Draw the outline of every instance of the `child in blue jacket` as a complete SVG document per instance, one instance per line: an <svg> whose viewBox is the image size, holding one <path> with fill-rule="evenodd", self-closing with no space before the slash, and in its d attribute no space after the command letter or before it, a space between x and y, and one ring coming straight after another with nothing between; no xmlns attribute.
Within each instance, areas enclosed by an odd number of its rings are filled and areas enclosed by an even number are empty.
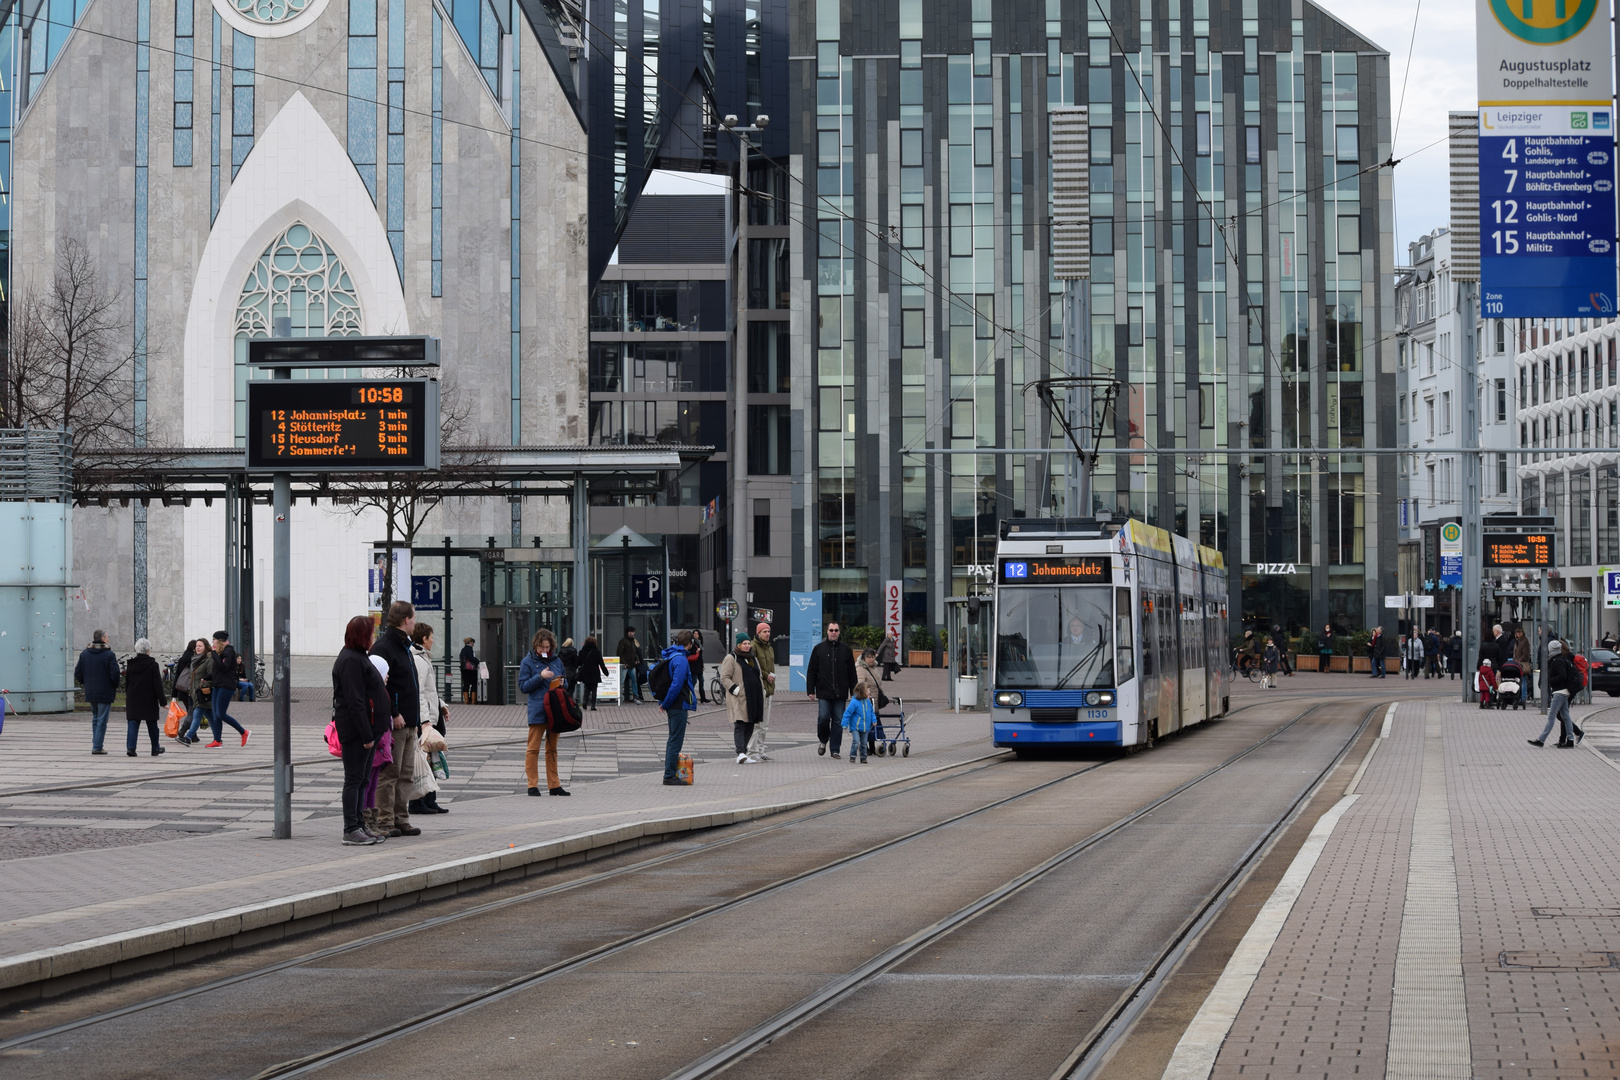
<svg viewBox="0 0 1620 1080"><path fill-rule="evenodd" d="M851 748L850 761L855 763L855 749L858 744L861 763L867 763L868 735L876 724L876 710L869 696L870 690L862 681L856 687L843 715L841 725L850 735L848 744Z"/></svg>

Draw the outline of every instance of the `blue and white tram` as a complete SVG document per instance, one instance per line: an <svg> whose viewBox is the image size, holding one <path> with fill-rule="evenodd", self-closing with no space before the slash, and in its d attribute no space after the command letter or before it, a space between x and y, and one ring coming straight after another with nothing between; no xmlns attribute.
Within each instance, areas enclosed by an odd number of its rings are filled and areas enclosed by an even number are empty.
<svg viewBox="0 0 1620 1080"><path fill-rule="evenodd" d="M994 745L1016 749L1067 744L1122 746L1150 745L1156 738L1226 714L1229 704L1227 575L1221 553L1142 522L1105 523L1068 519L1020 519L1003 521L997 553L991 700Z"/></svg>

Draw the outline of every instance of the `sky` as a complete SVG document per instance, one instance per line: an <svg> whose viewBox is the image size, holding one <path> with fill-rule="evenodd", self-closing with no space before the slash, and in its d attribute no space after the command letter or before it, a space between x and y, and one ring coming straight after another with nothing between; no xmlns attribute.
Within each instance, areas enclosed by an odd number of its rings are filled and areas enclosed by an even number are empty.
<svg viewBox="0 0 1620 1080"><path fill-rule="evenodd" d="M1392 117L1399 116L1392 155L1401 162L1394 169L1396 264L1407 264L1407 244L1431 230L1449 225L1447 112L1476 107L1475 0L1314 0L1321 7L1389 53Z"/></svg>

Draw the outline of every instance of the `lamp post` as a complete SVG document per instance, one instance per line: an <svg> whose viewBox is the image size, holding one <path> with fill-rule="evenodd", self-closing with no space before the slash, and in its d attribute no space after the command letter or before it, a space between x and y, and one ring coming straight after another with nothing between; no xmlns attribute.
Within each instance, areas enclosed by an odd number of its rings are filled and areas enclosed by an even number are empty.
<svg viewBox="0 0 1620 1080"><path fill-rule="evenodd" d="M745 508L748 495L747 470L748 436L747 420L748 366L748 199L752 193L748 186L748 157L752 144L747 136L764 132L771 118L761 112L751 125L741 125L736 114L725 114L720 127L739 138L738 190L741 197L737 227L736 294L734 341L735 358L733 380L733 435L729 447L731 471L730 521L731 571L732 598L740 605L748 602L747 537Z"/></svg>

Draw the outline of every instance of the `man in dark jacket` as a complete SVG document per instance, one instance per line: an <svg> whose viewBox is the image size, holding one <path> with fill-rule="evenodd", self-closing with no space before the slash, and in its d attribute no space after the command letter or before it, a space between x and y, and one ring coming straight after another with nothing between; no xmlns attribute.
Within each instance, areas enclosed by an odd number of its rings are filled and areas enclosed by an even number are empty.
<svg viewBox="0 0 1620 1080"><path fill-rule="evenodd" d="M105 755L104 740L112 705L119 687L121 675L116 655L109 645L106 630L97 629L93 632L91 644L81 654L74 671L75 682L83 685L86 701L91 705L93 755Z"/></svg>
<svg viewBox="0 0 1620 1080"><path fill-rule="evenodd" d="M1575 667L1564 653L1562 644L1556 637L1547 643L1546 686L1550 692L1548 713L1543 731L1538 738L1527 740L1532 746L1543 747L1556 722L1561 724L1559 748L1574 748L1585 733L1573 722L1569 709L1570 702L1575 692Z"/></svg>
<svg viewBox="0 0 1620 1080"><path fill-rule="evenodd" d="M151 756L158 756L166 752L159 742L158 723L161 712L168 704L169 699L164 687L162 671L157 662L150 654L151 645L148 639L142 638L135 643L136 654L128 661L125 680L127 731L126 750L128 756L136 758L140 725L144 724L149 735L151 746Z"/></svg>
<svg viewBox="0 0 1620 1080"><path fill-rule="evenodd" d="M642 697L639 679L642 656L633 627L627 627L616 649L621 667L621 699L627 701L640 701Z"/></svg>
<svg viewBox="0 0 1620 1080"><path fill-rule="evenodd" d="M813 648L806 667L806 692L818 700L817 732L819 743L818 754L826 754L830 741L832 758L840 758L843 713L857 680L854 655L850 647L840 640L841 629L837 621L827 623L825 639Z"/></svg>
<svg viewBox="0 0 1620 1080"><path fill-rule="evenodd" d="M695 648L692 631L683 629L675 634L674 643L663 651L660 659L668 662L670 682L668 691L659 702L659 708L666 713L668 732L663 783L672 786L684 785L678 775L679 757L684 744L688 713L694 704L694 679L692 667L692 653Z"/></svg>
<svg viewBox="0 0 1620 1080"><path fill-rule="evenodd" d="M379 773L376 800L376 833L391 837L420 835L421 830L409 823L409 793L414 781L419 723L419 690L411 647L411 634L415 627L414 606L407 601L395 601L388 609L386 625L371 648L370 655L382 658L388 666L387 685L393 730L392 759Z"/></svg>
<svg viewBox="0 0 1620 1080"><path fill-rule="evenodd" d="M214 658L211 680L211 703L214 737L208 748L221 747L224 728L228 724L240 734L242 747L246 747L251 732L236 721L228 714L228 706L239 686L240 659L225 630L214 632L212 643Z"/></svg>

